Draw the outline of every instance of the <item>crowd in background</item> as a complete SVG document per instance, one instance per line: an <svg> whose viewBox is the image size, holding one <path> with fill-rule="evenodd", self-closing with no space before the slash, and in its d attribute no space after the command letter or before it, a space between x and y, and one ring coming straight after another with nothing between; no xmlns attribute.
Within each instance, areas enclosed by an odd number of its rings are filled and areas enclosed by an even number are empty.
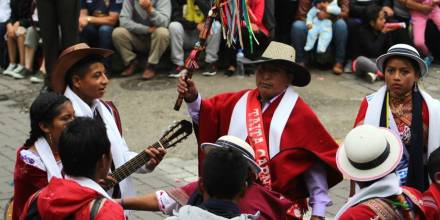
<svg viewBox="0 0 440 220"><path fill-rule="evenodd" d="M77 0L61 4L48 0L2 0L0 4L0 33L2 37L0 43L0 64L2 73L17 79L29 78L33 82L43 82L46 72L51 72L54 63L61 50L79 41L87 43L91 46L114 50L119 52L105 61L112 71L108 73L129 76L140 70L143 79L151 79L155 76L159 62L171 62L173 66L169 73L171 77L178 77L184 65L185 54L198 40L198 33L203 29L203 25L212 4L212 0L194 0L189 5L187 0ZM215 21L207 42L206 55L202 63L202 74L208 76L216 75L218 68L224 68L227 76L233 75L236 71L236 55L241 53L250 58L258 57L271 39L294 45L296 51L296 62L303 65L331 66L333 74L353 73L372 82L384 76L374 66L374 59L392 45L398 43L404 43L416 46L429 67L433 61L440 59L440 44L434 40L440 35L440 10L438 1L396 0L285 0L281 1L267 0L252 0L247 2L251 16L251 28L260 43L251 51L246 40L243 51L228 47L222 38L220 22ZM246 30L242 39L248 39ZM39 20L38 10L42 12Z"/></svg>

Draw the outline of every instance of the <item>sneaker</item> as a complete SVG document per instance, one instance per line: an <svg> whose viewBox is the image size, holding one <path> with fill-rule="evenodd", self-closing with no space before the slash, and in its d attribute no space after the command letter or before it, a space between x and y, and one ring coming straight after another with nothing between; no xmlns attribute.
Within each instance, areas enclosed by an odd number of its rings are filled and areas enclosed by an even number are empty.
<svg viewBox="0 0 440 220"><path fill-rule="evenodd" d="M352 60L348 60L345 65L344 68L344 73L351 73L353 72L352 65Z"/></svg>
<svg viewBox="0 0 440 220"><path fill-rule="evenodd" d="M376 81L377 77L377 76L376 74L371 72L367 72L366 77L367 81L371 82L369 83L374 83Z"/></svg>
<svg viewBox="0 0 440 220"><path fill-rule="evenodd" d="M202 74L202 75L207 76L212 76L216 75L217 71L217 65L215 63L211 63L211 65L210 63L208 67Z"/></svg>
<svg viewBox="0 0 440 220"><path fill-rule="evenodd" d="M17 68L17 64L12 64L10 63L7 68L3 73L4 75L13 76L14 74L15 73L13 71Z"/></svg>
<svg viewBox="0 0 440 220"><path fill-rule="evenodd" d="M170 72L170 75L169 73L168 77L173 78L179 78L181 75L181 71L185 68L182 66L177 66L176 64L176 68Z"/></svg>
<svg viewBox="0 0 440 220"><path fill-rule="evenodd" d="M18 69L19 69L18 67L14 70L15 74L13 77L16 79L23 79L29 77L31 74L32 76L32 71L29 70L25 68L22 68L21 71L15 71Z"/></svg>
<svg viewBox="0 0 440 220"><path fill-rule="evenodd" d="M426 66L429 67L431 66L434 59L435 58L431 55L429 55L425 57L424 60Z"/></svg>
<svg viewBox="0 0 440 220"><path fill-rule="evenodd" d="M43 83L45 78L45 73L41 71L38 71L36 74L30 77L30 81L33 83Z"/></svg>

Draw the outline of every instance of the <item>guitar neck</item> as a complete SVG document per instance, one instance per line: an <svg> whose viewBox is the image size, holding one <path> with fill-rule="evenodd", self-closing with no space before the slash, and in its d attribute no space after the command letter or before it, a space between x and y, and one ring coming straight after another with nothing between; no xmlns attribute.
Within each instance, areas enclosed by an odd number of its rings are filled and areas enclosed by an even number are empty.
<svg viewBox="0 0 440 220"><path fill-rule="evenodd" d="M126 178L135 172L149 161L150 157L144 150L137 155L133 158L124 164L113 171L111 175L116 181L115 183L109 185L108 187L112 187L117 183L118 183ZM159 142L157 142L151 146L158 148L162 146Z"/></svg>

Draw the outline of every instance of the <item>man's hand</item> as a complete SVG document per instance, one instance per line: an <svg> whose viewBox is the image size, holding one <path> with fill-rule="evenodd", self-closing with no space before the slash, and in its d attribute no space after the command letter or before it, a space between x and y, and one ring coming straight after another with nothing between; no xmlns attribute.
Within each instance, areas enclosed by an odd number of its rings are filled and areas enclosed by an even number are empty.
<svg viewBox="0 0 440 220"><path fill-rule="evenodd" d="M198 23L196 27L200 34L204 29L204 22L199 22L201 23Z"/></svg>
<svg viewBox="0 0 440 220"><path fill-rule="evenodd" d="M433 3L423 3L421 7L420 6L420 11L425 14L427 14L431 13L432 10L434 6Z"/></svg>
<svg viewBox="0 0 440 220"><path fill-rule="evenodd" d="M156 166L160 163L166 153L166 150L163 148L157 148L150 146L151 147L147 147L144 151L150 156L150 158L146 165L146 168L152 171L154 170Z"/></svg>
<svg viewBox="0 0 440 220"><path fill-rule="evenodd" d="M82 32L83 28L88 25L88 21L87 17L89 16L80 16L79 19L79 31Z"/></svg>
<svg viewBox="0 0 440 220"><path fill-rule="evenodd" d="M387 15L385 16L391 17L395 14L394 13L393 9L387 6L383 6L385 7L382 7L382 11Z"/></svg>
<svg viewBox="0 0 440 220"><path fill-rule="evenodd" d="M330 19L331 17L332 16L328 13L324 11L321 11L317 13L318 20L319 19L321 20L326 19Z"/></svg>
<svg viewBox="0 0 440 220"><path fill-rule="evenodd" d="M193 102L197 99L198 93L197 89L194 83L191 79L188 79L185 83L184 76L181 76L179 79L177 87L177 90L179 93L184 95L184 100L187 102Z"/></svg>
<svg viewBox="0 0 440 220"><path fill-rule="evenodd" d="M101 179L98 181L99 185L100 185L105 189L110 188L108 187L117 183L115 179L112 177L108 175L105 179Z"/></svg>
<svg viewBox="0 0 440 220"><path fill-rule="evenodd" d="M153 7L153 5L150 0L139 0L139 3L142 8L148 12L146 13L150 13L152 11Z"/></svg>
<svg viewBox="0 0 440 220"><path fill-rule="evenodd" d="M151 34L152 33L156 31L156 27L154 26L150 26L147 31L147 32Z"/></svg>

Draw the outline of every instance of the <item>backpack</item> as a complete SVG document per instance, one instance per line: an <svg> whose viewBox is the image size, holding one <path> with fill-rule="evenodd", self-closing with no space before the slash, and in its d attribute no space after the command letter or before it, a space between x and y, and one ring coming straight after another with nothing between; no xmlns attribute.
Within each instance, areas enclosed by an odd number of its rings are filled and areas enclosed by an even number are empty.
<svg viewBox="0 0 440 220"><path fill-rule="evenodd" d="M26 214L24 218L24 220L40 220L42 219L38 212L38 208L37 204L38 196L40 191L37 191L36 193L32 195L30 200L29 200L27 209L25 209ZM91 202L93 203L91 209L90 216L90 220L94 220L99 211L101 207L101 205L105 198L102 196L100 196L95 199ZM66 220L74 220L74 213L66 218Z"/></svg>

